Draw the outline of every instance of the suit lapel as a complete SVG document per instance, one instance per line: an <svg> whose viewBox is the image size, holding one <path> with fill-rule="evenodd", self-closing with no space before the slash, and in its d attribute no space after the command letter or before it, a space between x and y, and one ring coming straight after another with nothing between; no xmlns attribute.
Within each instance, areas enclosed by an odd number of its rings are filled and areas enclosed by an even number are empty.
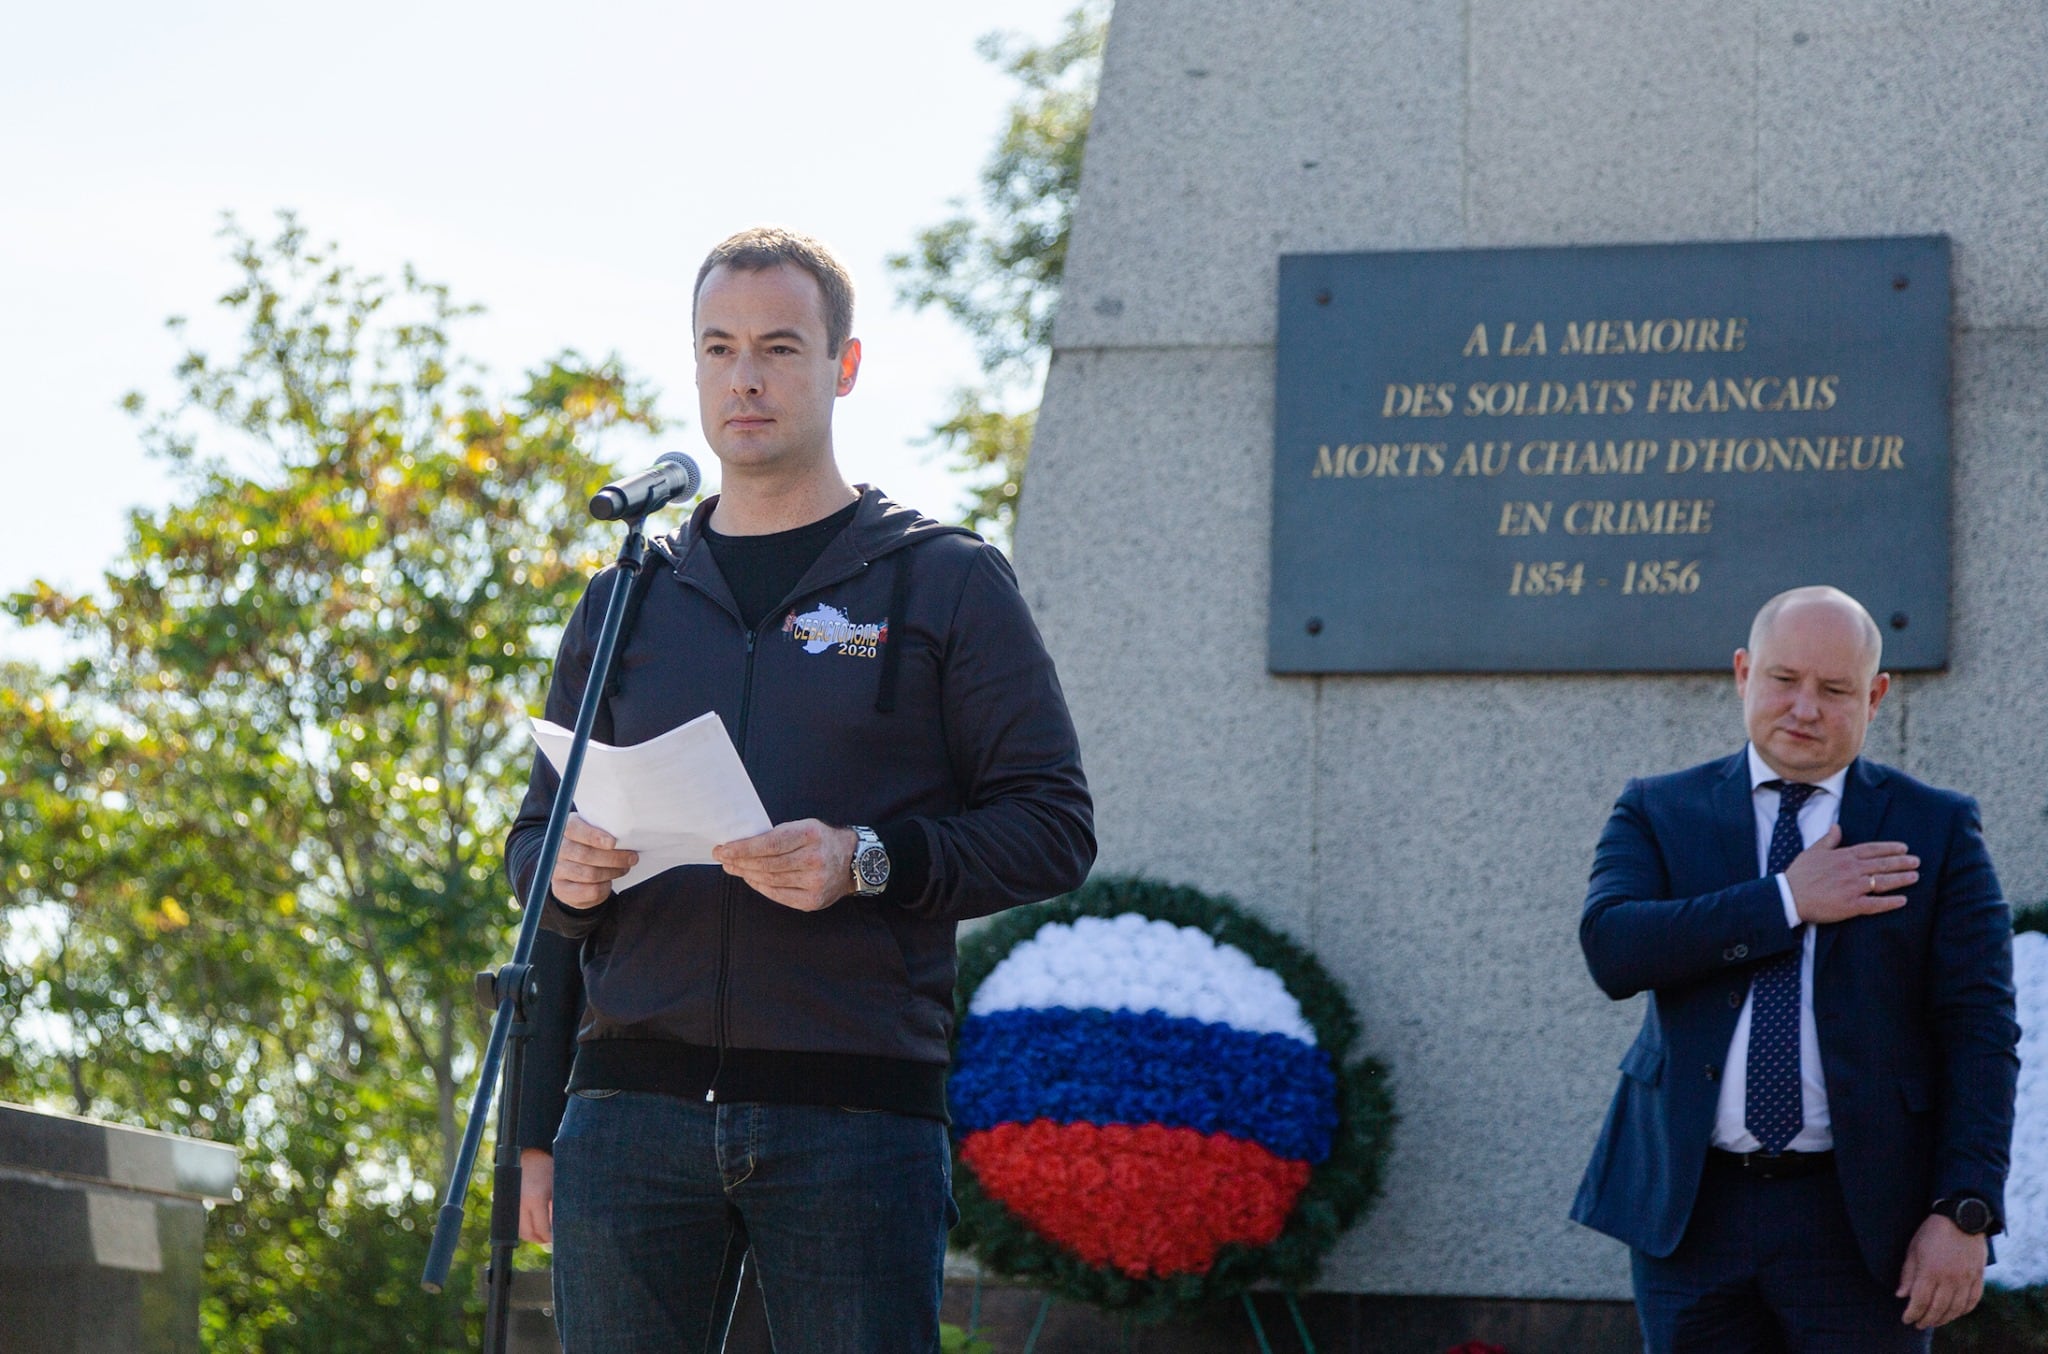
<svg viewBox="0 0 2048 1354"><path fill-rule="evenodd" d="M1747 749L1725 762L1712 794L1713 832L1722 845L1729 886L1758 877L1757 843L1753 790L1749 782Z"/></svg>
<svg viewBox="0 0 2048 1354"><path fill-rule="evenodd" d="M1892 795L1881 769L1860 758L1852 763L1844 782L1842 803L1838 821L1842 832L1841 845L1845 847L1877 840ZM1819 927L1816 939L1816 969L1824 962L1842 928L1838 925Z"/></svg>

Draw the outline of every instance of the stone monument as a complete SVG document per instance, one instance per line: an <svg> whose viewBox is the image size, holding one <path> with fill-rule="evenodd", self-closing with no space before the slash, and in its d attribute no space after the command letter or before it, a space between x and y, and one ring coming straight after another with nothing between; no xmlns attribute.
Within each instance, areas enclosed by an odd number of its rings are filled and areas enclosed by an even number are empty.
<svg viewBox="0 0 2048 1354"><path fill-rule="evenodd" d="M237 1152L219 1144L0 1104L0 1353L37 1354L198 1354L206 1204L230 1200L235 1191Z"/></svg>
<svg viewBox="0 0 2048 1354"><path fill-rule="evenodd" d="M1275 675L1268 666L1277 296L1281 255L1332 252L1945 235L1953 248L1950 575L1946 668L1904 676L1873 729L1870 755L1980 797L1987 835L2014 903L2048 899L2048 620L2048 83L2048 9L2011 0L1933 7L1842 0L1644 5L1609 0L1305 0L1277 5L1119 0L1114 13L1016 547L1020 577L1066 682L1097 801L1103 870L1139 872L1232 895L1311 946L1351 991L1373 1052L1391 1063L1400 1121L1384 1199L1333 1255L1322 1284L1340 1293L1506 1299L1622 1299L1629 1293L1624 1249L1565 1217L1639 1011L1604 999L1586 976L1575 933L1593 842L1627 778L1736 750L1743 732L1726 673Z"/></svg>

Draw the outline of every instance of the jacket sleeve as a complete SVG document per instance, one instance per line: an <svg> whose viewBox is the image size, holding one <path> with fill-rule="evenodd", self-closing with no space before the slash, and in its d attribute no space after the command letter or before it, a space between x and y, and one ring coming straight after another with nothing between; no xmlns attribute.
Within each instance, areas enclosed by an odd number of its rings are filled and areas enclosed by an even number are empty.
<svg viewBox="0 0 2048 1354"><path fill-rule="evenodd" d="M960 814L919 819L928 848L929 872L923 891L902 905L920 916L958 920L984 915L1072 890L1085 881L1096 854L1091 799L1082 770L1076 734L1052 663L1006 560L994 547L983 546L972 565L953 614L942 658L941 695L947 754L965 806Z"/></svg>
<svg viewBox="0 0 2048 1354"><path fill-rule="evenodd" d="M592 580L564 629L544 709L544 718L568 728L574 725L594 655L596 633L611 584L619 577L618 569L608 569ZM506 868L517 898L525 900L540 856L549 816L559 779L547 757L535 749L527 791L507 837L505 849ZM542 918L542 927L575 941L596 929L611 900L588 909L565 908L550 892Z"/></svg>
<svg viewBox="0 0 2048 1354"><path fill-rule="evenodd" d="M532 1034L527 1046L518 1128L519 1147L550 1151L566 1107L568 1082L582 1009L582 987L579 944L544 930L536 935L530 961L535 971L537 995L528 1005L527 1015Z"/></svg>
<svg viewBox="0 0 2048 1354"><path fill-rule="evenodd" d="M1953 820L1936 893L1936 914L1930 959L1929 1017L1941 1059L1934 1181L1937 1198L1964 1191L1985 1198L2000 1218L2005 1217L2003 1190L2008 1170L2019 1062L2010 914L1983 839L1977 804L1964 799Z"/></svg>
<svg viewBox="0 0 2048 1354"><path fill-rule="evenodd" d="M1762 877L1696 896L1672 897L1673 886L1642 782L1632 781L1615 805L1598 844L1579 929L1582 948L1595 983L1617 1001L1644 991L1693 983L1796 947L1802 938L1798 928L1786 925L1783 901L1773 878Z"/></svg>

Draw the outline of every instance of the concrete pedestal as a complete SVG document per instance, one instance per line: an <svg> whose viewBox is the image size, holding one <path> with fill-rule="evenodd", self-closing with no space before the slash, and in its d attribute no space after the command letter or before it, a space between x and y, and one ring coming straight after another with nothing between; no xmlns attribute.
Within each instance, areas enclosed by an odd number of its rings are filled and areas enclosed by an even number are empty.
<svg viewBox="0 0 2048 1354"><path fill-rule="evenodd" d="M0 1354L199 1354L205 1206L232 1198L237 1170L236 1151L217 1144L0 1104Z"/></svg>

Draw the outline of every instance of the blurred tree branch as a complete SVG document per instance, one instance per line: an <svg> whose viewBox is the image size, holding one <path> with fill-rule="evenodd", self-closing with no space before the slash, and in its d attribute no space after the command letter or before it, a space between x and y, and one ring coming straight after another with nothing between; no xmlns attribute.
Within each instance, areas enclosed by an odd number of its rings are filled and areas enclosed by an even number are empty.
<svg viewBox="0 0 2048 1354"><path fill-rule="evenodd" d="M1035 408L1011 409L1019 395L1042 384L1108 24L1108 5L1091 0L1068 14L1058 38L1038 46L998 33L983 38L978 50L1022 85L997 144L980 175L980 203L920 233L913 250L890 257L899 300L917 309L937 306L970 336L983 374L982 383L956 391L953 410L930 434L958 470L974 478L966 525L1006 533L1014 527L1036 416Z"/></svg>
<svg viewBox="0 0 2048 1354"><path fill-rule="evenodd" d="M126 546L96 594L71 596L40 583L6 602L21 622L63 629L84 655L58 675L9 668L0 678L0 1011L0 1093L230 1142L244 1151L245 1198L210 1230L206 1319L211 1348L352 1351L449 1347L475 1294L460 1277L440 1299L417 1290L426 1236L412 1231L449 1167L483 1026L469 1007L469 975L503 956L517 912L497 868L498 847L531 759L524 719L538 704L558 626L603 555L582 502L612 471L595 453L605 435L657 432L652 400L617 363L561 354L494 394L450 339L472 310L408 269L394 282L360 274L285 214L268 240L225 226L237 280L219 300L240 331L225 353L187 350L166 408L129 397L149 448L176 466L176 502L132 517Z"/></svg>

